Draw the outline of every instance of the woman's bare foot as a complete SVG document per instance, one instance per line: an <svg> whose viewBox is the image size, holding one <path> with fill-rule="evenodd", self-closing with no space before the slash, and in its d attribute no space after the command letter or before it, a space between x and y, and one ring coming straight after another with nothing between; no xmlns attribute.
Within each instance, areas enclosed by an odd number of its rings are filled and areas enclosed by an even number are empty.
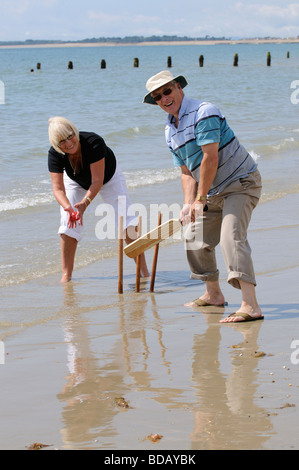
<svg viewBox="0 0 299 470"><path fill-rule="evenodd" d="M65 272L62 276L61 281L59 282L64 283L66 283L70 281L71 281L71 276L70 276L66 273Z"/></svg>
<svg viewBox="0 0 299 470"><path fill-rule="evenodd" d="M150 276L150 274L148 270L146 261L144 253L141 255L140 256L140 275L142 278L146 278Z"/></svg>

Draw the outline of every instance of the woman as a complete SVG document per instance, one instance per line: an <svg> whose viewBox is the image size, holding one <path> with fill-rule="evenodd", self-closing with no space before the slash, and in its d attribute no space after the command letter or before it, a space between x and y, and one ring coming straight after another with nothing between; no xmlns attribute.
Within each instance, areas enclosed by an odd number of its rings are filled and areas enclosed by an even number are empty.
<svg viewBox="0 0 299 470"><path fill-rule="evenodd" d="M110 204L117 214L119 196L125 196L128 208L129 200L125 180L122 172L117 166L116 159L111 149L107 147L102 137L92 132L79 132L76 126L64 117L54 117L49 119L49 138L51 146L48 155L48 166L52 182L54 195L61 207L61 218L59 232L61 239L62 273L61 283L67 282L71 280L77 246L82 237L83 225L83 214L92 201L100 191L104 202ZM126 242L130 243L133 239L128 236L128 226L137 226L136 217L124 217L124 229L126 229ZM140 258L141 276L145 277L149 275L144 254ZM77 212L75 219L73 212Z"/></svg>

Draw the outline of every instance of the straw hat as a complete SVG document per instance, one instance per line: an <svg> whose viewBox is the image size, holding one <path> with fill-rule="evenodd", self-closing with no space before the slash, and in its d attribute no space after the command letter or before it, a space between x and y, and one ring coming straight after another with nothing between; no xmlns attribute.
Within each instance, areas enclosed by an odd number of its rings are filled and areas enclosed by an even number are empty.
<svg viewBox="0 0 299 470"><path fill-rule="evenodd" d="M147 81L146 86L146 87L149 91L149 93L144 97L143 102L143 103L154 104L152 105L157 105L157 104L153 99L151 95L151 93L161 87L174 80L180 83L181 87L184 88L188 83L184 76L180 75L176 77L173 76L171 72L167 71L162 71L157 74L153 76Z"/></svg>

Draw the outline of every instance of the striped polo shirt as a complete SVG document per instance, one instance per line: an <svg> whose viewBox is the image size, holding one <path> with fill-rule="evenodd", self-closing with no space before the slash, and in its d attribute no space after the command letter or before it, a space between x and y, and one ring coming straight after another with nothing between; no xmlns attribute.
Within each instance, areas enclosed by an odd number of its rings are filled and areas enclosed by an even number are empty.
<svg viewBox="0 0 299 470"><path fill-rule="evenodd" d="M202 146L213 143L219 143L219 154L218 169L216 175L209 192L210 196L218 194L229 184L233 181L247 176L250 173L255 171L257 166L254 160L251 156L239 142L234 133L227 123L225 118L217 107L210 103L188 98L184 96L180 110L179 117L179 125L176 129L174 116L169 115L165 130L166 141L172 153L173 157L174 166L179 167L186 165L194 178L198 183L200 172L200 166L203 156Z"/></svg>

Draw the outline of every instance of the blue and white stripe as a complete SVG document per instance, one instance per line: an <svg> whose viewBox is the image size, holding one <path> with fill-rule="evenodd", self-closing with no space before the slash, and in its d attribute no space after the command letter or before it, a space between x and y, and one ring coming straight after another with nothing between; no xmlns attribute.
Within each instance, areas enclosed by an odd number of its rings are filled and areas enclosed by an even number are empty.
<svg viewBox="0 0 299 470"><path fill-rule="evenodd" d="M203 156L202 146L213 143L219 143L219 155L218 170L208 195L214 195L220 193L230 182L243 177L256 170L256 163L250 155L239 142L234 133L227 123L226 119L217 107L208 102L201 102L198 100L190 99L184 96L181 107L179 117L179 125L177 129L174 124L174 117L169 114L165 132L166 141L172 153L174 165L179 167L186 165L191 172L196 181L199 181L200 167Z"/></svg>

